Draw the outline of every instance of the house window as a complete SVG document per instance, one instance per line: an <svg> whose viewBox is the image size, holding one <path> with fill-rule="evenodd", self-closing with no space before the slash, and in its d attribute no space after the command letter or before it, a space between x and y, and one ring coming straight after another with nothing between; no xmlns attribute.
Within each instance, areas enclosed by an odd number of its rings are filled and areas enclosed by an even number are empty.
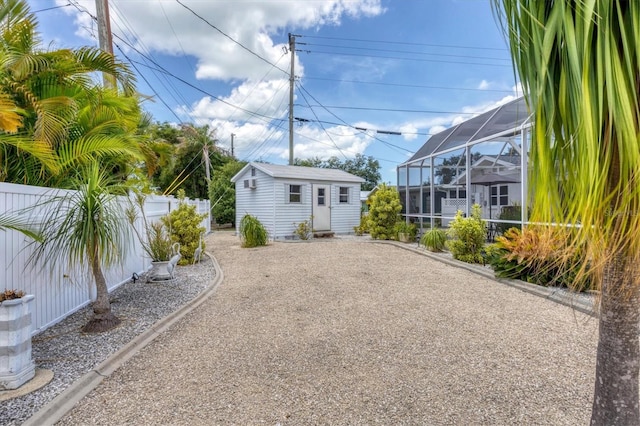
<svg viewBox="0 0 640 426"><path fill-rule="evenodd" d="M251 169L251 176L254 177L256 176L256 170L253 166Z"/></svg>
<svg viewBox="0 0 640 426"><path fill-rule="evenodd" d="M289 185L289 203L301 203L301 185Z"/></svg>
<svg viewBox="0 0 640 426"><path fill-rule="evenodd" d="M248 180L244 180L244 188L249 188L249 180L247 179Z"/></svg>
<svg viewBox="0 0 640 426"><path fill-rule="evenodd" d="M349 187L340 187L339 190L339 203L349 203Z"/></svg>
<svg viewBox="0 0 640 426"><path fill-rule="evenodd" d="M502 185L498 186L491 186L491 206L505 206L509 204L508 197L508 185Z"/></svg>
<svg viewBox="0 0 640 426"><path fill-rule="evenodd" d="M325 188L318 188L318 193L317 202L318 206L324 206L325 204Z"/></svg>

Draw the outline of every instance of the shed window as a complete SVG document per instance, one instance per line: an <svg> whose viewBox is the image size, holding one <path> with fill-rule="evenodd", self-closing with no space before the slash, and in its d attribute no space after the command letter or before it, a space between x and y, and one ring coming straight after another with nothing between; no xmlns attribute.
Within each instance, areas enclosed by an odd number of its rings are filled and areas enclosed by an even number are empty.
<svg viewBox="0 0 640 426"><path fill-rule="evenodd" d="M256 176L256 170L253 166L251 169L251 176L254 177Z"/></svg>
<svg viewBox="0 0 640 426"><path fill-rule="evenodd" d="M339 190L339 203L349 203L349 187L340 187Z"/></svg>
<svg viewBox="0 0 640 426"><path fill-rule="evenodd" d="M301 185L289 185L289 203L301 203Z"/></svg>
<svg viewBox="0 0 640 426"><path fill-rule="evenodd" d="M318 193L317 204L320 206L324 206L325 204L325 188L318 188Z"/></svg>

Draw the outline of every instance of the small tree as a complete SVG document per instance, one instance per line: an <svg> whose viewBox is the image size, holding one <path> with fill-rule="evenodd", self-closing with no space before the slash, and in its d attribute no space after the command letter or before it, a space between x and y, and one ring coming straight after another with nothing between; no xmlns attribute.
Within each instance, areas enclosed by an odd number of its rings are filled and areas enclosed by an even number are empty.
<svg viewBox="0 0 640 426"><path fill-rule="evenodd" d="M236 213L235 206L235 185L230 179L242 169L246 163L234 160L231 160L219 169L215 171L211 182L209 186L209 198L211 202L213 216L218 225L228 223L232 223L235 227L235 217Z"/></svg>
<svg viewBox="0 0 640 426"><path fill-rule="evenodd" d="M42 231L42 241L37 247L30 261L54 265L64 260L71 270L78 266L83 266L91 271L96 287L96 299L92 305L94 316L82 329L86 332L100 332L108 330L118 325L120 321L111 311L107 285L102 268L120 264L126 257L129 244L129 226L127 218L116 197L119 194L124 194L124 189L119 183L114 183L106 172L101 171L99 163L94 163L81 171L81 178L73 180L74 191L65 192L52 198L45 207Z"/></svg>
<svg viewBox="0 0 640 426"><path fill-rule="evenodd" d="M170 231L171 237L174 242L180 243L180 252L182 256L179 265L192 264L195 251L199 246L201 235L207 230L199 224L207 217L207 214L197 214L195 205L189 205L184 201L185 197L185 192L179 189L178 194L179 204L178 208L172 211L167 215L161 218L162 221ZM204 251L204 242L202 248Z"/></svg>
<svg viewBox="0 0 640 426"><path fill-rule="evenodd" d="M371 204L369 214L367 217L370 234L372 238L385 240L392 239L395 235L395 226L400 218L399 214L402 208L398 192L395 188L387 187L386 184L381 184L371 198Z"/></svg>
<svg viewBox="0 0 640 426"><path fill-rule="evenodd" d="M458 210L454 220L451 223L448 233L451 238L446 244L455 259L470 263L483 263L482 250L486 237L486 225L481 217L481 206L475 203L472 207L472 212L471 217L465 218L462 211Z"/></svg>

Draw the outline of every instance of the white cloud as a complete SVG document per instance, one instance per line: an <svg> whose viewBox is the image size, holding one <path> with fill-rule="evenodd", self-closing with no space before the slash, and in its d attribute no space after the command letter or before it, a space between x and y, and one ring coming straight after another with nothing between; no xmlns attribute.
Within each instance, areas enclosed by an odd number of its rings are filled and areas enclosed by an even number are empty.
<svg viewBox="0 0 640 426"><path fill-rule="evenodd" d="M259 122L270 121L270 118L280 118L286 113L288 106L289 84L286 79L255 82L251 81L246 81L234 88L229 96L214 99L208 96L200 99L192 105L180 107L181 112L189 115L189 121L195 121L199 123L205 123L211 120L221 120Z"/></svg>
<svg viewBox="0 0 640 426"><path fill-rule="evenodd" d="M258 80L267 72L272 71L272 63L286 71L288 67L288 56L283 50L288 44L275 43L272 36L281 34L284 29L307 29L325 25L339 25L344 17L356 18L376 16L385 12L380 0L328 0L295 2L281 1L267 1L257 2L252 0L218 1L181 1L202 19L178 3L156 0L135 1L125 0L110 0L110 13L113 33L133 43L136 48L181 57L185 54L196 58L196 77L202 79L208 78L227 81L251 79ZM94 41L95 26L90 16L73 8L64 8L66 12L74 15L77 28L77 34ZM78 0L79 5L95 16L95 0ZM297 64L297 75L302 75L303 71L301 64ZM67 5L67 0L55 0L58 5ZM216 27L227 35L222 34L211 26ZM243 45L246 49L234 42L231 38ZM246 50L254 51L255 55Z"/></svg>
<svg viewBox="0 0 640 426"><path fill-rule="evenodd" d="M483 79L478 86L478 89L481 90L486 90L490 88L491 87L491 83L486 80Z"/></svg>
<svg viewBox="0 0 640 426"><path fill-rule="evenodd" d="M259 1L251 0L215 1L181 1L212 25L206 23L177 2L150 0L140 1L110 0L111 27L117 41L119 36L143 52L160 53L176 57L176 61L188 61L197 79L212 79L230 83L234 88L226 95L219 95L218 100L210 96L204 97L190 105L182 105L176 111L187 121L209 125L214 128L221 145L229 149L230 135L234 134L236 157L253 159L273 156L288 158L286 122L272 122L266 117L285 118L288 105L288 76L289 64L288 43L275 43L276 35L281 41L283 30L304 30L330 25L341 25L343 18L373 17L385 13L380 0ZM321 130L308 127L297 128L295 155L301 158L320 156L324 158L334 155L342 158L343 154L349 157L364 152L371 138L346 127L339 126L327 130L334 142ZM64 8L66 12L74 16L78 34L95 43L95 26L89 14L95 15L95 0L78 0L78 4L90 13L84 13L72 8ZM297 59L295 75L299 77L304 75L303 65ZM55 0L58 5L66 5L68 0ZM118 45L127 50L126 43L118 40ZM261 114L262 118L247 111ZM221 34L214 26L229 36Z"/></svg>
<svg viewBox="0 0 640 426"><path fill-rule="evenodd" d="M371 136L365 133L359 132L350 127L345 126L325 127L326 131L315 127L304 126L300 128L296 129L296 143L294 146L294 157L301 158L319 157L325 159L335 156L343 160L345 157L351 158L358 154L363 154L365 150L372 140ZM288 158L288 149L281 154L281 158Z"/></svg>

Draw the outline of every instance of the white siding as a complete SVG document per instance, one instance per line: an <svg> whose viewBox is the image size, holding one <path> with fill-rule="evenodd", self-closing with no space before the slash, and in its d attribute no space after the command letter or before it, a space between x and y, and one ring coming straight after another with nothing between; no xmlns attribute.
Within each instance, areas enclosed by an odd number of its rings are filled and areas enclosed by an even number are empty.
<svg viewBox="0 0 640 426"><path fill-rule="evenodd" d="M288 237L292 237L297 224L310 219L312 212L312 204L313 200L311 183L307 181L303 181L276 179L274 184L275 190L275 203L276 227L275 239L284 239ZM301 185L302 199L300 203L288 203L288 185Z"/></svg>
<svg viewBox="0 0 640 426"><path fill-rule="evenodd" d="M341 183L337 182L332 184L332 196L331 223L332 231L338 234L350 234L354 232L353 228L359 225L360 221L360 216L361 204L359 196L360 192L360 184L346 183ZM349 202L346 204L339 202L339 195L340 187L349 187Z"/></svg>
<svg viewBox="0 0 640 426"><path fill-rule="evenodd" d="M236 182L236 232L239 233L240 221L247 214L254 216L259 220L269 233L269 237L272 239L275 231L274 208L274 179L258 169L255 170L255 176L251 176L251 168L248 168L244 174ZM254 189L244 187L244 181L255 179L256 184Z"/></svg>
<svg viewBox="0 0 640 426"><path fill-rule="evenodd" d="M245 214L250 214L258 218L269 233L269 238L275 240L281 240L293 238L296 225L311 218L313 201L313 184L331 186L331 230L337 234L345 234L354 233L353 228L360 224L360 184L351 182L312 181L292 178L275 178L256 168L256 176L251 176L251 166L235 177L236 185L236 232L239 232L240 221ZM300 203L289 203L289 185L301 185L302 198ZM339 203L339 187L349 187L349 203L345 204ZM243 182L248 179L256 179L256 189L245 188Z"/></svg>

